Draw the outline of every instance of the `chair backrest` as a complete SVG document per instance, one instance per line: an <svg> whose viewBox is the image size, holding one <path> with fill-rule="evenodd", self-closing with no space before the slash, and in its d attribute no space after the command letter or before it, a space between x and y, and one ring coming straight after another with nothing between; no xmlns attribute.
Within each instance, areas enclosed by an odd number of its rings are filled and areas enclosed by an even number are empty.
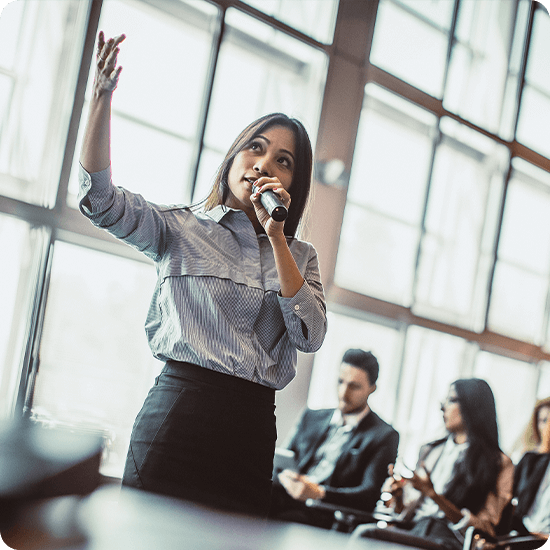
<svg viewBox="0 0 550 550"><path fill-rule="evenodd" d="M491 537L487 540L483 533L479 533L473 526L467 527L463 549L464 550L535 550L543 546L548 541L545 537L535 534L511 534L498 536L495 538Z"/></svg>

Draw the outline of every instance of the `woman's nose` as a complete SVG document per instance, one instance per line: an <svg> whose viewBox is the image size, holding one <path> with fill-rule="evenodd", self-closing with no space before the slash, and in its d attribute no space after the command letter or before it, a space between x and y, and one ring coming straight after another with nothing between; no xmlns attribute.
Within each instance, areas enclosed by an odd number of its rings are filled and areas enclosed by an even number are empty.
<svg viewBox="0 0 550 550"><path fill-rule="evenodd" d="M257 160L253 168L255 172L259 173L262 176L269 176L269 172L268 163L266 160Z"/></svg>

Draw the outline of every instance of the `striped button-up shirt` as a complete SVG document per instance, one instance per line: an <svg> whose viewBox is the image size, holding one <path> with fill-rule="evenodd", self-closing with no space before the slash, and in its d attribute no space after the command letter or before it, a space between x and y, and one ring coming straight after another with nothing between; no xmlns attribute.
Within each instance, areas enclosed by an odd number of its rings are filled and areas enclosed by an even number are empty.
<svg viewBox="0 0 550 550"><path fill-rule="evenodd" d="M195 212L185 207L170 207L153 204L142 197L112 184L110 168L89 175L81 166L79 175L80 185L80 209L92 222L143 253L154 261L157 272L157 280L146 321L145 328L150 348L157 359L183 361L242 378L276 389L282 389L294 378L298 351L315 352L321 347L326 331L326 310L316 251L311 244L297 239L288 239L288 245L305 282L293 298L282 297L272 247L266 234L257 235L252 224L244 212L221 206L207 212Z"/></svg>

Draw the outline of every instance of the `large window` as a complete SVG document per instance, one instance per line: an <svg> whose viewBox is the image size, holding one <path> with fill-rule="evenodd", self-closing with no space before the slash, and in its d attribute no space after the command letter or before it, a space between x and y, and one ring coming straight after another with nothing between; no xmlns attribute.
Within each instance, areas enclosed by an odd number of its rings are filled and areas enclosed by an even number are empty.
<svg viewBox="0 0 550 550"><path fill-rule="evenodd" d="M99 431L105 440L104 473L118 475L122 472L133 421L162 365L152 357L144 337L144 321L155 282L155 269L150 265L57 240L54 249L44 327L40 351L39 366L35 382L33 406L33 418L47 426L65 425Z"/></svg>
<svg viewBox="0 0 550 550"><path fill-rule="evenodd" d="M431 162L436 119L429 113L373 84L367 87L368 91L360 123L339 247L335 279L337 284L365 294L375 295L385 300L409 306L412 299L414 269L419 241L429 169Z"/></svg>
<svg viewBox="0 0 550 550"><path fill-rule="evenodd" d="M226 16L226 31L221 48L213 90L210 112L207 123L195 200L203 199L211 186L216 168L220 165L227 150L240 131L251 121L266 113L280 111L301 119L314 140L319 115L327 64L324 53L262 23L255 21L252 17L234 9L229 9Z"/></svg>
<svg viewBox="0 0 550 550"><path fill-rule="evenodd" d="M548 323L548 296L550 285L550 220L548 216L550 209L550 174L534 166L519 158L514 158L513 169L508 187L498 251L489 318L489 325L493 330L540 345L544 344L547 349L549 345L546 334Z"/></svg>
<svg viewBox="0 0 550 550"><path fill-rule="evenodd" d="M550 77L547 71L542 70L550 45L550 18L544 9L540 8L535 12L534 17L530 49L525 76L525 82L523 91L517 131L517 139L524 144L547 157L550 157L550 144L548 138L548 130L550 122Z"/></svg>
<svg viewBox="0 0 550 550"><path fill-rule="evenodd" d="M550 296L550 186L548 141L550 82L542 67L550 46L550 17L536 2L379 0L361 110L334 267L334 310L349 317L345 335L363 334L363 347L381 349L383 370L401 374L392 384L393 398L377 404L381 412L401 433L401 453L413 457L419 446L443 428L437 405L454 378L476 376L487 379L496 396L503 449L511 453L537 398L548 392L547 375ZM328 351L337 340L340 357L322 349L313 369L313 381L329 368L336 369L347 344L361 339L343 337L333 323L329 326ZM392 324L402 353L397 366L384 350L383 339L371 326ZM312 404L319 392L318 383L310 388Z"/></svg>
<svg viewBox="0 0 550 550"><path fill-rule="evenodd" d="M94 227L77 211L78 162L95 68L96 38L100 29L108 36L126 33L118 60L123 70L112 104L112 169L114 182L158 203L187 204L205 197L225 151L243 127L260 115L280 110L303 121L315 143L328 64L325 44L332 43L338 2L334 0L306 3L299 10L280 3L263 4L261 9L236 2L239 9L215 1L69 0L46 2L20 0L9 5L2 13L0 24L0 241L3 258L10 258L0 271L2 299L0 349L0 417L23 413L44 424L69 426L102 434L105 444L102 472L116 477L121 475L133 421L161 365L148 350L144 325L157 274L151 262ZM296 16L295 25L286 19L291 12Z"/></svg>
<svg viewBox="0 0 550 550"><path fill-rule="evenodd" d="M0 417L26 413L42 423L70 425L102 434L105 444L104 474L120 476L132 422L160 365L147 348L143 327L155 279L155 268L144 257L91 225L79 212L76 204L78 159L94 72L96 36L100 28L109 36L126 33L118 61L124 67L112 104L113 181L155 202L188 204L205 198L225 152L241 129L260 115L279 110L301 119L311 136L317 159L310 216L302 231L318 250L330 315L327 341L315 356L299 356L298 377L277 405L278 421L288 428L299 404L314 407L334 406L338 363L347 347L371 349L380 360L381 373L371 406L401 433L400 453L412 463L420 445L443 432L439 406L454 378L479 376L488 380L496 395L503 449L511 453L536 399L550 395L550 139L550 82L546 68L550 41L550 16L538 3L527 0L356 0L59 0L52 2L21 0L8 4L0 17L0 252L4 260L0 272ZM292 395L294 407L285 407L284 396Z"/></svg>
<svg viewBox="0 0 550 550"><path fill-rule="evenodd" d="M50 240L49 231L44 227L33 227L25 221L10 216L0 215L0 255L3 259L0 271L0 343L0 421L14 415L20 387L20 378L23 373L24 363L31 351L28 340L29 336L36 328L42 286L40 278L48 252Z"/></svg>
<svg viewBox="0 0 550 550"><path fill-rule="evenodd" d="M2 12L0 25L0 194L45 206L52 207L55 201L75 88L82 50L88 3L75 0L59 0L54 4L47 2L19 1L8 4Z"/></svg>

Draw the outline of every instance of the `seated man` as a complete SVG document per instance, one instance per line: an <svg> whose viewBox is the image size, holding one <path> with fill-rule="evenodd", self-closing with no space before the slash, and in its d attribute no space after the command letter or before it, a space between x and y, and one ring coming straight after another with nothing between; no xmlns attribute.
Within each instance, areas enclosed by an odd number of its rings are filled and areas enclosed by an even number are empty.
<svg viewBox="0 0 550 550"><path fill-rule="evenodd" d="M375 391L379 368L378 361L372 353L357 349L350 349L344 354L339 372L337 409L306 410L299 421L287 447L295 453L297 471L285 470L274 477L273 495L270 517L330 528L333 520L329 514L307 508L304 503L308 499L317 499L329 503L371 512L380 496L381 487L387 476L388 465L394 462L397 454L399 434L370 409L368 402L369 396Z"/></svg>

